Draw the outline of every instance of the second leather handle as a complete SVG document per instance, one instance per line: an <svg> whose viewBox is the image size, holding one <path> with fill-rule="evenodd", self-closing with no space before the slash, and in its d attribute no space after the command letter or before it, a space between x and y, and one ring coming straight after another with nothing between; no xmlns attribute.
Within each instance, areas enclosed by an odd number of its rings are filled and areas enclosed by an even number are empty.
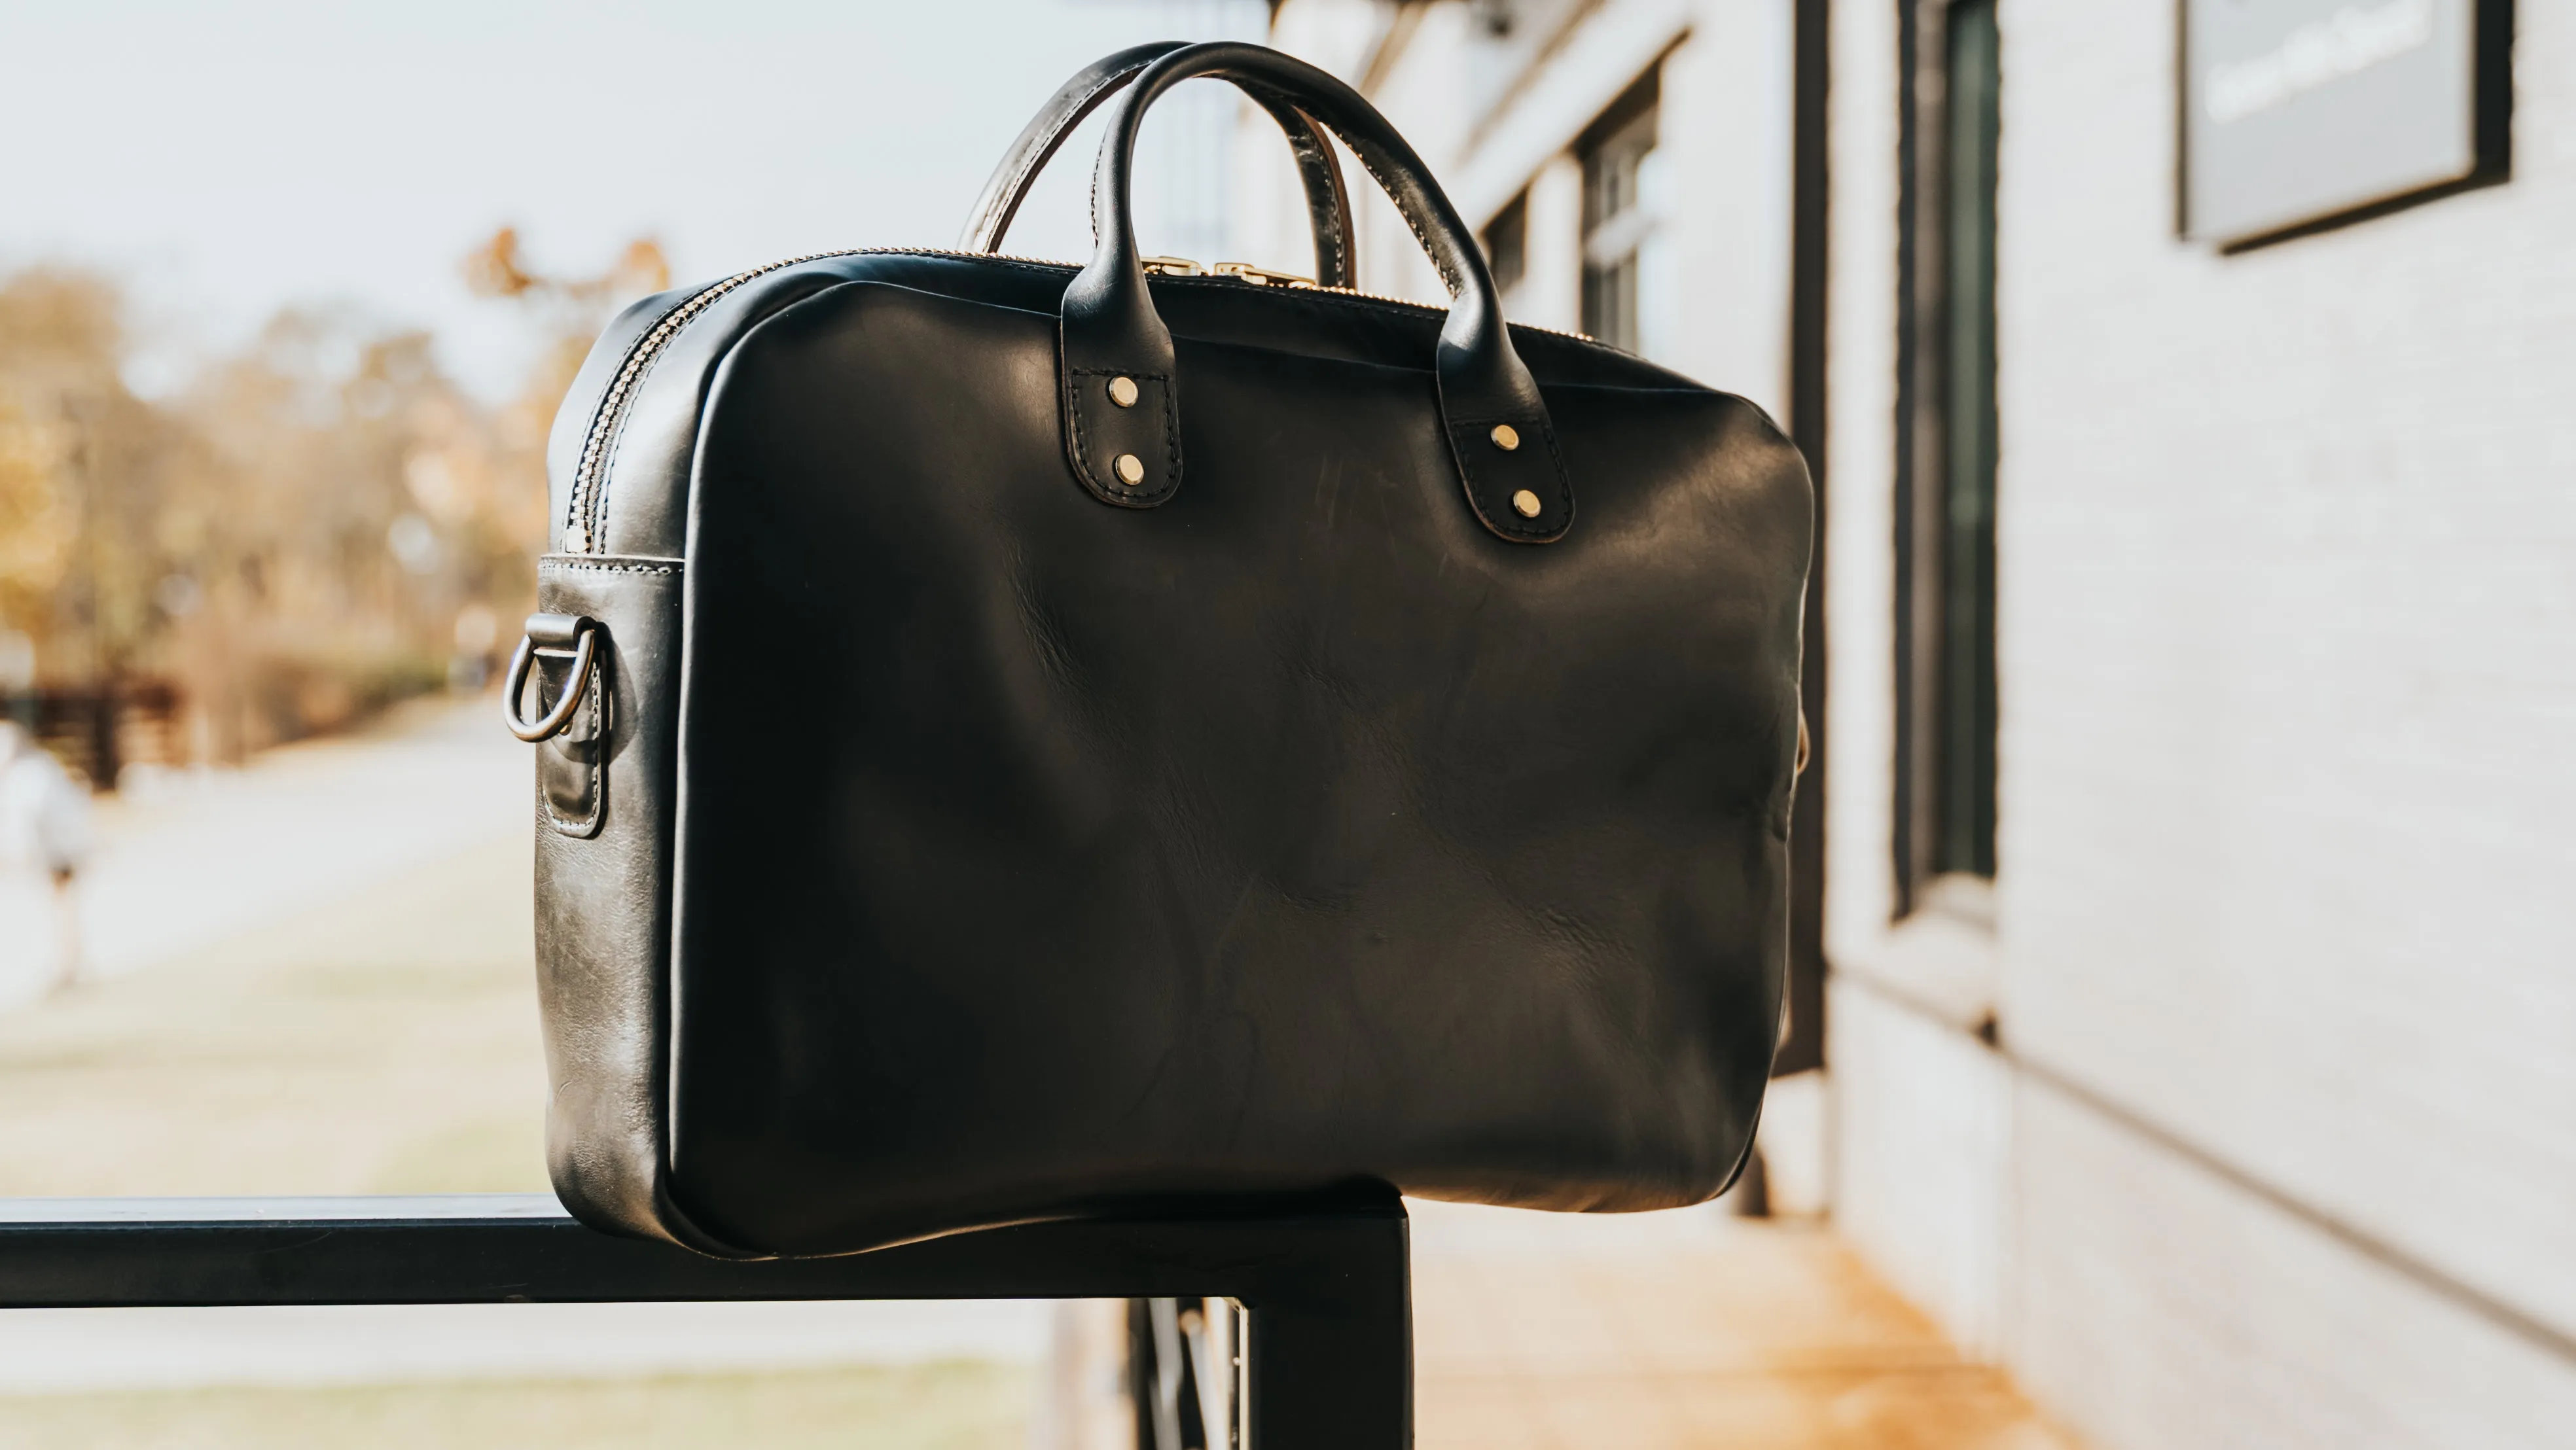
<svg viewBox="0 0 2576 1450"><path fill-rule="evenodd" d="M1094 178L1095 256L1065 289L1059 312L1059 375L1066 459L1077 481L1102 502L1125 508L1158 508L1180 489L1183 467L1180 419L1184 400L1173 340L1156 307L1135 241L1130 201L1135 143L1144 112L1174 85L1207 75L1280 96L1339 136L1385 190L1444 279L1452 300L1432 358L1440 423L1467 504L1488 532L1507 543L1546 544L1564 536L1574 519L1574 495L1546 403L1512 341L1482 250L1419 156L1364 97L1336 77L1273 49L1244 43L1214 42L1175 49L1149 65L1110 110Z"/></svg>
<svg viewBox="0 0 2576 1450"><path fill-rule="evenodd" d="M1038 176L1072 132L1086 118L1155 61L1186 44L1166 40L1139 45L1103 58L1067 81L1026 126L988 180L959 239L960 251L995 253ZM1357 285L1355 231L1344 174L1325 130L1285 98L1256 84L1239 86L1277 122L1290 143L1306 196L1318 284L1349 289Z"/></svg>

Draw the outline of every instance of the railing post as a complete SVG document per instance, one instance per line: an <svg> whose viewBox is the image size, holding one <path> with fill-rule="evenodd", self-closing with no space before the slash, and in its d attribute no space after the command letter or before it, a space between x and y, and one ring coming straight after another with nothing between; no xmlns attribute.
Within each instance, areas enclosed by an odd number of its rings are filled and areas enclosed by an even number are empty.
<svg viewBox="0 0 2576 1450"><path fill-rule="evenodd" d="M1386 1219L1359 1219L1342 1226L1330 1251L1318 1255L1292 1286L1253 1303L1249 1322L1251 1450L1301 1450L1335 1446L1345 1450L1408 1450L1412 1443L1412 1362L1408 1223L1400 1215Z"/></svg>

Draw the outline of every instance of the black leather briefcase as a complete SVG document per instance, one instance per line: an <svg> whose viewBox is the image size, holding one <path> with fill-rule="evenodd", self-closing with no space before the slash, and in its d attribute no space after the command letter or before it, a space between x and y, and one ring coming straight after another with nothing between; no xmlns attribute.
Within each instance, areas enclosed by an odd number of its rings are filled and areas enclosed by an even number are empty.
<svg viewBox="0 0 2576 1450"><path fill-rule="evenodd" d="M799 259L640 302L609 327L562 408L550 456L557 538L509 691L513 728L539 742L538 963L552 1085L550 1167L561 1200L588 1223L727 1255L827 1254L1010 1220L1392 1184L1414 1194L1567 1210L1684 1205L1719 1193L1748 1153L1781 1014L1801 612L1813 503L1800 457L1757 408L1589 339L1506 325L1475 241L1414 153L1352 89L1265 48L1216 43L1111 56L1058 94L997 173L960 252L895 248ZM1324 281L1349 280L1348 215L1325 127L1387 188L1451 287L1447 312L1261 274L1173 275L1140 259L1129 217L1130 152L1145 108L1190 76L1230 78L1283 121L1307 179ZM1036 166L1103 100L1113 101L1095 180L1096 252L1082 268L988 256Z"/></svg>

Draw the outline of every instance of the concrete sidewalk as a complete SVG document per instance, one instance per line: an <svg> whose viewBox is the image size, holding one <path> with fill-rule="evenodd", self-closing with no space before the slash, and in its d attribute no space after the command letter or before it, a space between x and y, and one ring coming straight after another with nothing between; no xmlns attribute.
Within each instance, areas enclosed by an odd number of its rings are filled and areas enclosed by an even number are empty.
<svg viewBox="0 0 2576 1450"><path fill-rule="evenodd" d="M108 979L164 965L186 965L224 937L273 923L305 907L513 830L527 834L527 750L502 731L491 700L433 697L395 708L365 731L268 750L240 769L132 770L124 793L96 801L98 842L79 885L84 971ZM53 913L43 885L30 870L0 868L0 1009L23 1003L42 991L53 960Z"/></svg>
<svg viewBox="0 0 2576 1450"><path fill-rule="evenodd" d="M2068 1450L1996 1370L1967 1363L1925 1320L1876 1281L1826 1228L1737 1219L1716 1206L1647 1215L1560 1216L1434 1203L1414 1204L1418 1434L1423 1450L1789 1450Z"/></svg>
<svg viewBox="0 0 2576 1450"><path fill-rule="evenodd" d="M418 706L362 736L282 750L237 773L173 782L105 811L102 855L85 904L103 968L73 992L0 1012L0 1195L89 1197L546 1191L541 1142L546 1089L533 990L530 805L527 753L480 701ZM886 1446L1017 1446L1050 1319L1045 1304L574 1305L15 1311L0 1315L0 1445L291 1446L517 1444L528 1426L556 1426L549 1448L719 1443L672 1427L754 1424L775 1445L844 1444L852 1415Z"/></svg>

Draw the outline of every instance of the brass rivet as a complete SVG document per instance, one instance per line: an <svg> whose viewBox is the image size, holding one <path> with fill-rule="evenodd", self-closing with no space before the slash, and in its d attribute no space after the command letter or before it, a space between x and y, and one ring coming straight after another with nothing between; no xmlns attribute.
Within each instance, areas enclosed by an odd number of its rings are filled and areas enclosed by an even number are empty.
<svg viewBox="0 0 2576 1450"><path fill-rule="evenodd" d="M1145 469L1140 459L1135 454L1121 454L1116 457L1112 466L1116 475L1121 482L1131 487L1142 483L1145 477Z"/></svg>
<svg viewBox="0 0 2576 1450"><path fill-rule="evenodd" d="M1536 518L1542 510L1541 501L1534 492L1525 489L1514 492L1511 499L1512 505L1516 512L1526 518Z"/></svg>
<svg viewBox="0 0 2576 1450"><path fill-rule="evenodd" d="M1134 406L1140 396L1138 386L1131 378L1120 376L1112 378L1107 387L1108 396L1117 407L1126 408Z"/></svg>
<svg viewBox="0 0 2576 1450"><path fill-rule="evenodd" d="M1519 447L1520 437L1516 430L1510 424L1498 424L1491 431L1489 436L1494 445L1501 450L1507 452L1514 451Z"/></svg>

